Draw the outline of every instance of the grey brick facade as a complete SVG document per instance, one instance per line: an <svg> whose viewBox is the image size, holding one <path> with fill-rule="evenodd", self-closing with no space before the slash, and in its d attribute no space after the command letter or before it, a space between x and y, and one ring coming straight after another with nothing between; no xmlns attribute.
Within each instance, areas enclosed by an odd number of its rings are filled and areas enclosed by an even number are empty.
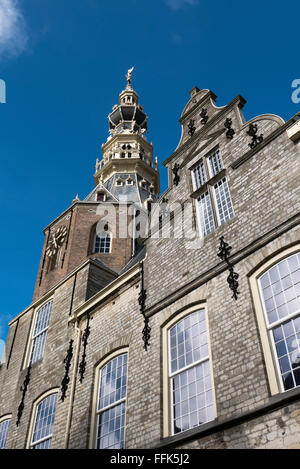
<svg viewBox="0 0 300 469"><path fill-rule="evenodd" d="M198 234L197 201L202 189L194 190L192 183L192 170L199 160L208 157L217 147L220 151L235 215L224 224L218 224L199 246L184 238L167 238L150 236L144 240L147 256L138 255L131 261L132 239L117 240L112 254L93 255L90 248L91 231L98 220L95 202L77 201L50 225L57 228L72 210L72 222L64 265L48 273L43 268L47 243L47 229L33 303L11 322L6 344L5 362L0 365L0 421L12 417L5 448L29 448L35 402L50 390L58 391L58 398L51 448L94 448L95 436L95 410L100 368L110 356L119 350L128 352L128 370L126 404L125 448L300 448L300 386L284 391L280 390L279 376L272 382L272 370L277 359L265 355L268 347L262 336L257 293L252 286L257 272L272 266L276 260L300 251L299 178L300 141L290 139L286 131L293 128L299 115L286 122L274 115L259 116L246 123L241 110L245 102L240 95L225 107L217 107L214 94L207 90L194 89L181 117L182 137L176 150L165 162L169 175L169 188L160 198L166 197L172 212L172 203L192 203L191 225ZM173 435L171 430L169 380L164 370L168 369L165 336L169 324L192 309L206 309L215 411L214 420ZM32 366L20 424L16 425L18 407L22 398L21 388L28 370L28 355L35 312L51 297L53 305L43 358ZM234 300L227 281L228 269L225 262L217 256L221 237L232 247L230 261L239 275L238 298ZM151 327L150 346L145 351L142 336L144 320L140 309L141 261L144 265L144 285L146 292L145 313ZM61 384L65 371L64 359L71 339L74 347L69 376L69 382L65 400L61 400ZM82 384L79 379L79 366L83 351L82 338L89 318L90 331L86 349L86 367ZM257 135L263 134L263 140L251 149L249 145L253 139L247 134L250 124L257 124ZM228 138L224 124L229 117L234 131L233 139ZM174 185L174 164L179 166L179 183ZM208 122L201 123L200 111L207 109ZM191 119L196 127L192 136L188 132ZM218 180L218 176L207 183L210 188Z"/></svg>

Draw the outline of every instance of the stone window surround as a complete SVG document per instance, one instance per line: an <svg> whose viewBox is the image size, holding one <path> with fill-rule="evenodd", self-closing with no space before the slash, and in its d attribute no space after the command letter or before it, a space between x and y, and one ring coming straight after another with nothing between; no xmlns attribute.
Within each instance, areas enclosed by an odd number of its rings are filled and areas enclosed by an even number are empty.
<svg viewBox="0 0 300 469"><path fill-rule="evenodd" d="M38 397L33 403L32 407L31 416L29 424L29 428L27 440L26 445L26 449L30 449L32 445L32 440L35 423L37 414L38 407L41 402L48 397L53 394L59 394L59 388L52 388ZM58 398L56 407L56 411L57 413L58 402L59 404L59 400ZM53 431L51 436L52 438L53 433ZM54 425L55 427L55 423L54 421Z"/></svg>
<svg viewBox="0 0 300 469"><path fill-rule="evenodd" d="M274 354L273 348L269 337L268 330L265 320L265 316L261 297L259 287L259 278L273 266L291 255L300 251L300 243L295 245L284 250L267 261L256 270L252 274L249 278L250 286L253 297L254 308L257 320L266 367L267 374L271 395L282 394L289 392L282 389L280 376L278 375L276 359L278 358Z"/></svg>
<svg viewBox="0 0 300 469"><path fill-rule="evenodd" d="M99 385L101 376L101 371L104 366L110 361L116 357L125 353L127 353L127 378L126 389L128 385L129 365L129 347L120 347L107 355L95 366L94 381L98 385L95 384L92 398L92 402L91 423L90 430L89 449L95 449L96 444L97 430L97 410L98 402L100 387ZM124 437L124 449L126 449L126 434L127 406L125 406L125 414Z"/></svg>
<svg viewBox="0 0 300 469"><path fill-rule="evenodd" d="M162 358L163 368L162 367L163 378L163 438L173 436L171 417L171 401L169 381L169 362L168 358L169 354L168 347L168 333L171 327L186 316L200 309L204 309L205 311L209 357L210 371L212 386L213 401L215 413L215 419L217 415L216 397L215 394L214 380L211 349L207 308L206 302L199 302L199 304L191 306L186 306L184 310L174 316L174 314L162 328ZM181 436L190 431L191 430L187 430L182 432L175 436ZM199 429L203 426L201 425L195 428Z"/></svg>

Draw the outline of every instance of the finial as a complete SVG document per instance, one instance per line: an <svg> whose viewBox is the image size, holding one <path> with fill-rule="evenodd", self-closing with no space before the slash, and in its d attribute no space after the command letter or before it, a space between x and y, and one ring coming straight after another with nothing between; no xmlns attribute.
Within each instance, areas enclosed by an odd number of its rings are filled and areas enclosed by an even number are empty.
<svg viewBox="0 0 300 469"><path fill-rule="evenodd" d="M78 195L78 193L74 199L73 198L72 204L75 203L80 200Z"/></svg>
<svg viewBox="0 0 300 469"><path fill-rule="evenodd" d="M132 68L128 70L126 77L127 81L127 88L131 89L131 85L132 73L134 69L134 65Z"/></svg>

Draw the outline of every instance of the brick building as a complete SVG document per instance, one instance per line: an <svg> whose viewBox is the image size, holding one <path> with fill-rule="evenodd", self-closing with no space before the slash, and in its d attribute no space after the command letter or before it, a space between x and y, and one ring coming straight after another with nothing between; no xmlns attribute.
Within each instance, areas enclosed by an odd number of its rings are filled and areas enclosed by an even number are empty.
<svg viewBox="0 0 300 469"><path fill-rule="evenodd" d="M146 139L147 117L132 86L129 70L126 87L109 116L109 136L102 148L103 159L96 162L95 188L82 202L78 198L44 230L45 238L32 304L11 321L4 358L0 367L0 448L300 448L300 253L299 200L300 114L285 122L279 116L264 114L245 122L242 112L245 101L240 95L226 106L218 107L214 93L194 87L180 119L182 134L176 150L164 163L168 170L169 188L159 197L159 172L152 146Z"/></svg>

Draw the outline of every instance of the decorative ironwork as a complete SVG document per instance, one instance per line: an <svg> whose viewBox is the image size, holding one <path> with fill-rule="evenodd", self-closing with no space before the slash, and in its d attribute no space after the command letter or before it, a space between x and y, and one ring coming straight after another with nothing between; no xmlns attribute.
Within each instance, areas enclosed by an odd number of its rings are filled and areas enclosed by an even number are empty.
<svg viewBox="0 0 300 469"><path fill-rule="evenodd" d="M227 279L229 286L233 293L232 297L233 299L237 300L239 292L238 289L239 284L238 282L239 274L235 272L234 271L233 267L229 260L230 253L232 248L229 244L224 241L223 235L220 239L219 253L217 254L220 259L226 262L227 265L230 273Z"/></svg>
<svg viewBox="0 0 300 469"><path fill-rule="evenodd" d="M235 131L232 127L232 120L231 118L227 118L224 124L224 126L227 130L226 133L226 137L229 139L233 139L234 133L235 135Z"/></svg>
<svg viewBox="0 0 300 469"><path fill-rule="evenodd" d="M146 316L145 311L145 304L147 296L146 290L144 287L144 265L142 261L141 266L141 289L140 291L138 300L140 307L141 314L143 315L144 321L144 327L142 333L144 345L144 348L147 352L147 350L150 345L150 336L151 328L149 325L149 318Z"/></svg>
<svg viewBox="0 0 300 469"><path fill-rule="evenodd" d="M83 348L83 352L81 361L79 365L79 371L80 379L80 383L82 383L84 376L86 368L86 350L88 342L88 338L90 334L90 326L89 328L90 317L88 313L87 315L87 324L84 332L82 338Z"/></svg>
<svg viewBox="0 0 300 469"><path fill-rule="evenodd" d="M61 390L62 394L61 396L61 400L64 401L70 380L69 373L70 368L73 355L73 339L71 339L69 343L69 347L67 353L67 354L64 360L65 368L65 374L63 379L61 383Z"/></svg>
<svg viewBox="0 0 300 469"><path fill-rule="evenodd" d="M179 164L177 163L176 162L172 170L172 171L174 175L174 181L173 179L174 185L176 185L177 186L180 180L179 173L178 175L179 169Z"/></svg>
<svg viewBox="0 0 300 469"><path fill-rule="evenodd" d="M252 142L248 144L252 150L254 148L263 141L263 134L261 134L258 136L256 135L258 131L258 127L257 124L252 124L252 122L249 126L249 131L248 129L247 133L251 138L252 136Z"/></svg>
<svg viewBox="0 0 300 469"><path fill-rule="evenodd" d="M195 124L195 120L191 119L189 122L188 127L189 129L188 134L192 137L196 130L196 128L194 124Z"/></svg>
<svg viewBox="0 0 300 469"><path fill-rule="evenodd" d="M17 418L16 425L18 426L20 422L23 412L24 408L24 404L25 398L27 391L28 386L30 381L31 373L31 368L32 366L30 361L27 371L23 384L20 389L22 392L22 398L18 408L17 414Z"/></svg>
<svg viewBox="0 0 300 469"><path fill-rule="evenodd" d="M204 107L201 111L200 116L202 118L200 122L201 122L201 124L205 125L207 122L209 118L207 113L207 109L205 108Z"/></svg>

